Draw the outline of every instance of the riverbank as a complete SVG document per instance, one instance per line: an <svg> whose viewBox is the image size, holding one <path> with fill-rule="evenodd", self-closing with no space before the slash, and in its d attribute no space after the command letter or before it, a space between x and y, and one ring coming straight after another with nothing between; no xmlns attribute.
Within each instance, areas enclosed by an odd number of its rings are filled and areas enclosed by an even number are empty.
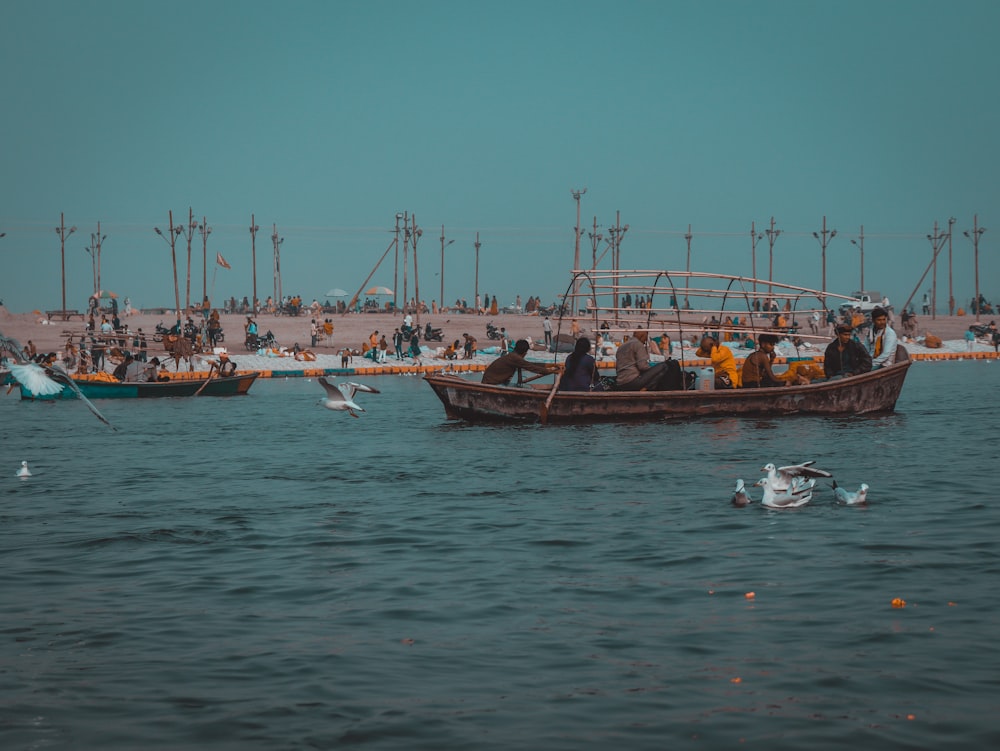
<svg viewBox="0 0 1000 751"><path fill-rule="evenodd" d="M332 341L323 340L310 347L310 315L297 317L262 315L257 318L259 331L272 331L280 346L290 350L295 343L315 354L315 360L298 359L273 352L266 355L248 352L243 345L245 315L223 313L221 320L226 337L225 346L241 371L256 370L267 376L364 375L476 371L484 369L497 356L496 343L485 336L487 322L506 328L511 339L526 338L536 342L543 339L543 320L536 315L502 314L496 317L456 314L421 316L421 324L444 329L443 342L423 342L422 358L398 360L391 354L383 365L359 356L351 356L345 364L340 353L344 349L359 350L374 330L391 340L394 329L401 325L402 316L383 313L320 316L319 323L328 317L334 325ZM903 341L914 360L996 359L992 345L976 340L970 353L963 335L976 318L968 316L943 316L922 322L917 339ZM77 341L86 330L83 321L48 320L43 313L12 313L0 306L0 332L25 344L31 341L38 352L61 352L69 335ZM174 318L170 314L136 312L122 320L131 331L144 331L151 356L163 356L162 344L153 342L152 334L158 322L169 326ZM479 353L472 359L444 360L439 351L466 332L478 338ZM778 348L779 357L821 357L829 338L804 336L805 345L797 349L784 342ZM674 342L672 355L694 365L704 363L694 356L694 347ZM645 316L624 317L616 331L622 332L645 325ZM926 332L943 340L940 348L925 347ZM591 318L577 320L584 334L594 326ZM537 350L529 356L550 362L553 355ZM737 359L749 354L750 350L732 346ZM613 354L602 358L601 367L613 367ZM564 318L562 332L568 333L569 321ZM559 331L559 321L552 319L554 333ZM657 325L655 321L649 327L656 335ZM201 364L196 360L196 370L202 370Z"/></svg>

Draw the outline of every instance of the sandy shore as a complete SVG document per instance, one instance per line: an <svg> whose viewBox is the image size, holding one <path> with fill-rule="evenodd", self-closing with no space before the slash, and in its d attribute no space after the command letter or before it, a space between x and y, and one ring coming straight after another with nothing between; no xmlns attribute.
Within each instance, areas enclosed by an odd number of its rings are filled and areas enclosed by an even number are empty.
<svg viewBox="0 0 1000 751"><path fill-rule="evenodd" d="M227 339L224 343L240 370L299 371L306 369L333 369L341 367L340 350L346 347L357 350L373 331L384 332L391 343L393 330L402 323L402 316L382 313L371 314L327 315L334 323L333 342L323 341L310 348L310 314L297 317L262 315L257 319L260 332L272 331L280 345L290 349L295 343L316 353L317 360L306 362L289 357L264 357L247 351L243 345L245 315L223 314L220 319ZM444 329L444 342L426 342L420 365L444 369L450 363L435 356L435 350L468 332L477 338L480 351L495 346L497 342L488 340L485 329L488 321L505 327L512 339L527 338L538 341L543 339L542 319L537 316L502 314L495 317L460 314L421 315L421 323ZM62 350L70 333L78 341L86 326L78 319L71 321L47 320L44 314L29 313L15 314L0 306L0 333L18 340L24 345L31 341L39 352ZM921 318L918 340L904 342L911 354L960 354L968 352L963 335L975 318L968 316L940 316L936 320ZM152 341L156 323L170 325L174 320L171 314L135 313L121 320L133 331L140 329L146 334L151 356L162 353L162 345ZM824 336L809 341L803 352L782 343L778 354L785 356L821 355L829 339ZM941 349L929 349L923 346L923 336L928 331L945 341ZM496 354L482 353L472 361L458 360L458 364L473 364L483 368ZM633 320L623 321L620 330L642 326L646 318L636 315ZM375 367L370 360L354 357L348 367ZM993 346L977 340L974 353L994 353ZM582 332L590 332L593 320L579 319ZM551 359L551 355L540 351L533 354L539 359ZM737 358L750 352L733 346ZM685 359L694 359L692 349L684 348ZM388 366L401 364L390 354ZM564 319L562 332L568 334L569 321ZM416 365L412 359L406 359L405 366ZM558 329L558 321L553 320L553 330ZM674 357L680 356L675 342ZM655 332L656 324L649 327Z"/></svg>

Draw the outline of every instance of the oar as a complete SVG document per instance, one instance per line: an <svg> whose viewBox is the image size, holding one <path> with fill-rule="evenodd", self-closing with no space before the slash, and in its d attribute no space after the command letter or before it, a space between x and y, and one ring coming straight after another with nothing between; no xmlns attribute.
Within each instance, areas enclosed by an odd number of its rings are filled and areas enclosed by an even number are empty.
<svg viewBox="0 0 1000 751"><path fill-rule="evenodd" d="M213 378L215 371L212 371L206 380L199 388L195 393L194 396L198 397Z"/></svg>
<svg viewBox="0 0 1000 751"><path fill-rule="evenodd" d="M544 403L540 412L540 419L542 425L547 424L548 413L550 405L556 394L562 375L562 370L556 373L551 391Z"/></svg>

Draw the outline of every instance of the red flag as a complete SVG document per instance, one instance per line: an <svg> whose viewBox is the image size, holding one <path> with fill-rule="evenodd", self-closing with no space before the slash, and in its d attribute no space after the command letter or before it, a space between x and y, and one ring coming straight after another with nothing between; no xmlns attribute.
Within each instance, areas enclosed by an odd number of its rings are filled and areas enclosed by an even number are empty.
<svg viewBox="0 0 1000 751"><path fill-rule="evenodd" d="M224 258L221 253L217 253L217 264L221 266L226 269L231 269L230 265Z"/></svg>

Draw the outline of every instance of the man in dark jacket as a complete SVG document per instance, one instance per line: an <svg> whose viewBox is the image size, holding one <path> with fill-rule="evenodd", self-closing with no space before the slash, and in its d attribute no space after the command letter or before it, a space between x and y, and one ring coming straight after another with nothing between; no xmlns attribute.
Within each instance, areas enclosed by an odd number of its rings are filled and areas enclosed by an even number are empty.
<svg viewBox="0 0 1000 751"><path fill-rule="evenodd" d="M863 345L852 338L852 327L848 324L841 324L836 327L836 338L826 349L824 359L824 371L828 378L857 375L869 372L872 366L871 356Z"/></svg>

